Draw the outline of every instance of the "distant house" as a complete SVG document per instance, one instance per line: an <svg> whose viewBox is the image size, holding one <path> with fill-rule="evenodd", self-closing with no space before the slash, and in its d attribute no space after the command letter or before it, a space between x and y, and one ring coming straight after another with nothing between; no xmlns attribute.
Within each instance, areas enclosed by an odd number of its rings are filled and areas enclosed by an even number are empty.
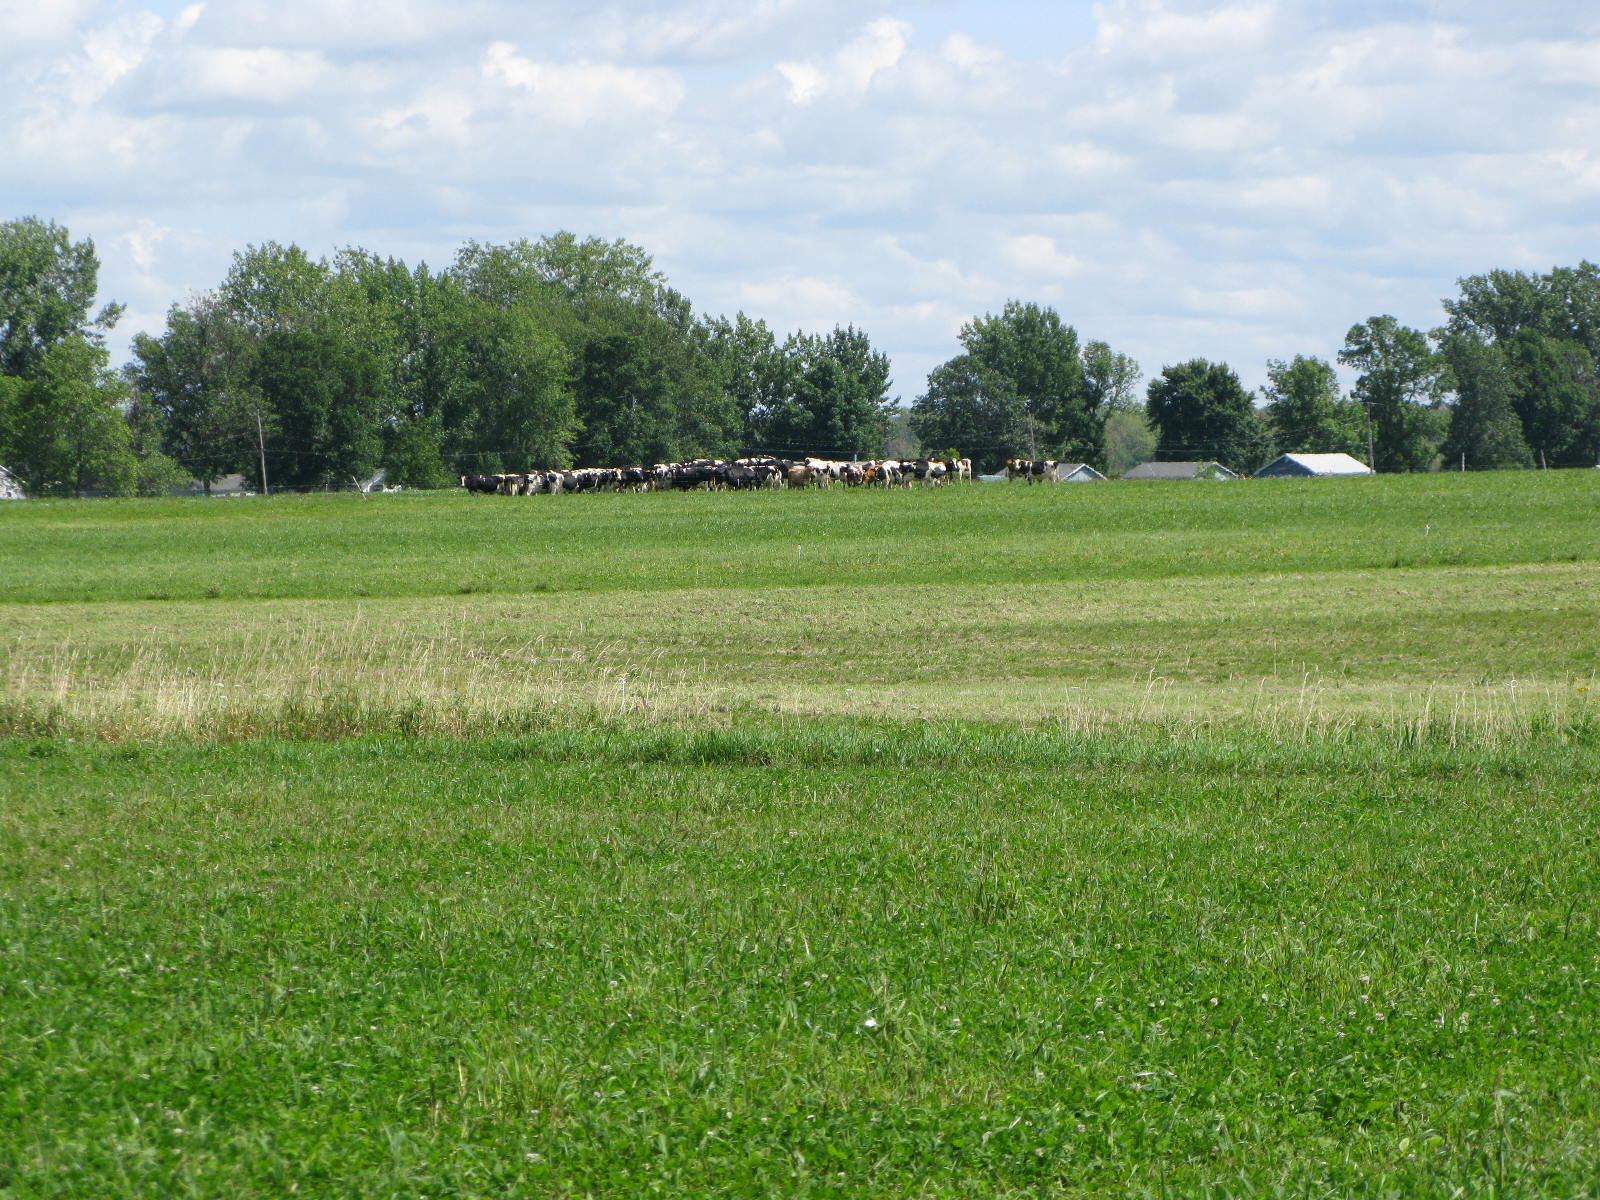
<svg viewBox="0 0 1600 1200"><path fill-rule="evenodd" d="M26 495L20 483L6 468L0 465L0 500L25 499Z"/></svg>
<svg viewBox="0 0 1600 1200"><path fill-rule="evenodd" d="M1053 476L1056 482L1106 482L1106 477L1091 466L1084 463L1059 463Z"/></svg>
<svg viewBox="0 0 1600 1200"><path fill-rule="evenodd" d="M1123 478L1127 480L1228 480L1239 479L1238 475L1219 463L1212 461L1200 462L1148 462L1140 464L1124 473Z"/></svg>
<svg viewBox="0 0 1600 1200"><path fill-rule="evenodd" d="M191 480L187 490L190 494L225 495L234 496L252 494L244 475L240 473L233 473L220 476L212 480L209 489L198 479Z"/></svg>
<svg viewBox="0 0 1600 1200"><path fill-rule="evenodd" d="M1346 453L1293 453L1282 455L1254 473L1254 478L1270 478L1364 475L1374 474L1371 468Z"/></svg>

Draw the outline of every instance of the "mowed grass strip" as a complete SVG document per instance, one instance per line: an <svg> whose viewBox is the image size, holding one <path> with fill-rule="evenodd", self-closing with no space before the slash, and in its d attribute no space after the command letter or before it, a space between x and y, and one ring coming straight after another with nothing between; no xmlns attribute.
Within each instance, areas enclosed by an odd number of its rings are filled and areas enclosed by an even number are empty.
<svg viewBox="0 0 1600 1200"><path fill-rule="evenodd" d="M122 737L317 730L320 712L343 727L470 733L593 715L717 719L752 710L997 720L1266 720L1313 730L1348 720L1401 722L1448 714L1477 728L1592 719L1600 708L1600 588L1588 563L1531 566L1328 572L1214 580L896 584L395 599L13 605L2 609L8 635L0 648L0 728L13 733L59 732Z"/></svg>
<svg viewBox="0 0 1600 1200"><path fill-rule="evenodd" d="M611 494L521 498L434 494L291 496L218 500L36 502L0 508L0 604L161 599L331 598L809 586L873 587L893 583L959 585L998 581L1153 580L1390 568L1594 561L1600 556L1600 480L1591 472L1570 471L1200 484L988 485L895 491L857 489L772 493Z"/></svg>
<svg viewBox="0 0 1600 1200"><path fill-rule="evenodd" d="M1282 747L1268 736L1175 740L1113 733L1071 737L1036 729L816 721L721 730L593 726L516 739L110 745L16 739L0 748L0 1193L19 1196L817 1195L1592 1195L1600 1170L1599 750L1547 740L1512 750L1393 745L1377 739Z"/></svg>

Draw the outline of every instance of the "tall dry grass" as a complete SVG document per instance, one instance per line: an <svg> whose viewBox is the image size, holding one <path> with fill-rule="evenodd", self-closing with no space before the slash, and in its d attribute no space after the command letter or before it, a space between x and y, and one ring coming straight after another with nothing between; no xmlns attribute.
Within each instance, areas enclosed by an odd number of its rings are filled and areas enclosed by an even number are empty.
<svg viewBox="0 0 1600 1200"><path fill-rule="evenodd" d="M912 722L958 720L1052 728L1078 736L1137 730L1186 737L1235 731L1293 743L1327 741L1377 733L1404 744L1507 744L1533 737L1592 737L1600 726L1600 693L1587 681L1523 681L1451 687L1363 686L1306 673L1297 687L1269 676L1224 685L1169 679L1151 667L1138 678L1097 680L928 678L879 680L850 671L748 671L610 640L507 635L496 623L464 609L444 626L416 632L354 612L340 618L253 625L187 642L159 632L114 643L17 636L0 645L0 735L79 737L112 740L163 738L233 739L260 736L344 737L383 733L470 737L603 722L731 724L745 719L847 717Z"/></svg>

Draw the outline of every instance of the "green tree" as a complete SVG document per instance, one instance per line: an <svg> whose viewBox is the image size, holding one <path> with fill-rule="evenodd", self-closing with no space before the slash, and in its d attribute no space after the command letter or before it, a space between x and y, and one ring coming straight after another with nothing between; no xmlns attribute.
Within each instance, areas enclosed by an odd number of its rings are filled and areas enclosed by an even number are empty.
<svg viewBox="0 0 1600 1200"><path fill-rule="evenodd" d="M159 338L140 333L134 340L133 384L158 414L163 449L209 491L210 484L221 476L259 463L267 442L276 443L277 421L253 380L260 341L222 305L215 293L203 293L169 309L166 328Z"/></svg>
<svg viewBox="0 0 1600 1200"><path fill-rule="evenodd" d="M958 448L970 456L978 473L993 473L1008 457L1003 448L1021 423L1021 404L1011 387L1010 381L968 354L962 354L935 368L929 375L927 391L912 404L911 426L921 446L933 453L942 448Z"/></svg>
<svg viewBox="0 0 1600 1200"><path fill-rule="evenodd" d="M1140 412L1142 408L1137 386L1142 374L1138 364L1131 357L1114 352L1104 341L1089 341L1081 351L1084 398L1091 411L1103 418L1114 412Z"/></svg>
<svg viewBox="0 0 1600 1200"><path fill-rule="evenodd" d="M1550 465L1591 465L1600 453L1600 388L1595 379L1595 362L1600 359L1600 265L1585 260L1576 267L1559 267L1542 276L1499 270L1459 280L1460 296L1443 304L1450 320L1444 334L1456 339L1471 335L1499 347L1515 372L1513 404L1527 445L1539 460Z"/></svg>
<svg viewBox="0 0 1600 1200"><path fill-rule="evenodd" d="M1105 442L1105 467L1108 475L1119 476L1138 464L1152 460L1159 440L1142 411L1115 409L1106 418L1104 434Z"/></svg>
<svg viewBox="0 0 1600 1200"><path fill-rule="evenodd" d="M504 247L469 243L460 253L452 273L470 297L498 311L520 311L529 328L537 326L565 346L574 414L570 423L551 425L552 432L566 431L573 455L584 465L647 462L732 451L743 435L746 415L723 385L719 359L686 298L669 288L646 252L623 241L610 242L563 233L534 242L522 241Z"/></svg>
<svg viewBox="0 0 1600 1200"><path fill-rule="evenodd" d="M794 372L793 392L770 414L765 430L769 448L780 453L857 459L881 456L885 444L894 403L887 395L891 369L887 356L873 349L865 332L847 326L825 335L792 334L784 349Z"/></svg>
<svg viewBox="0 0 1600 1200"><path fill-rule="evenodd" d="M537 304L523 301L501 308L464 293L438 324L441 433L462 471L526 470L570 465L572 443L580 426L572 384L573 360L567 345L548 327Z"/></svg>
<svg viewBox="0 0 1600 1200"><path fill-rule="evenodd" d="M1559 305L1551 294L1547 278L1514 271L1494 270L1486 274L1459 279L1460 297L1443 301L1451 331L1458 334L1472 333L1489 342L1509 341L1522 329L1549 331L1558 321Z"/></svg>
<svg viewBox="0 0 1600 1200"><path fill-rule="evenodd" d="M562 231L535 241L524 239L505 245L468 242L458 252L454 271L478 297L503 308L540 294L578 308L595 299L621 300L652 307L665 288L665 277L656 271L649 253L620 239L609 242L591 236L581 240L569 232Z"/></svg>
<svg viewBox="0 0 1600 1200"><path fill-rule="evenodd" d="M81 335L70 335L49 346L30 369L30 375L7 387L9 412L5 420L7 444L0 446L0 456L30 495L80 495L93 491L119 495L131 494L136 486L138 467L124 410L127 387L109 368L105 349Z"/></svg>
<svg viewBox="0 0 1600 1200"><path fill-rule="evenodd" d="M130 437L130 447L136 461L135 491L141 496L161 496L180 490L187 485L192 476L164 450L165 434L163 415L151 396L135 388L136 370L126 366L121 374L131 396L124 410Z"/></svg>
<svg viewBox="0 0 1600 1200"><path fill-rule="evenodd" d="M1421 331L1400 325L1392 315L1382 315L1350 327L1338 361L1362 371L1354 390L1354 399L1365 407L1373 426L1375 470L1386 472L1427 470L1434 461L1443 430L1441 416L1435 407L1443 392L1441 373L1444 365Z"/></svg>
<svg viewBox="0 0 1600 1200"><path fill-rule="evenodd" d="M1018 403L1019 427L1002 440L1001 457L1098 459L1102 440L1103 414L1086 384L1076 331L1051 308L1013 300L1008 302L1001 313L974 319L963 328L959 337L968 355L985 369L1005 380Z"/></svg>
<svg viewBox="0 0 1600 1200"><path fill-rule="evenodd" d="M298 247L269 243L238 254L218 294L232 320L250 333L256 343L249 380L276 421L279 443L267 453L273 485L297 486L360 483L371 477L382 460L386 432L392 425L400 402L397 379L403 356L391 308L377 299L360 269L362 257L346 255L332 264L309 259Z"/></svg>
<svg viewBox="0 0 1600 1200"><path fill-rule="evenodd" d="M1159 377L1152 379L1147 389L1146 416L1158 433L1157 458L1163 461L1215 460L1241 474L1256 468L1269 449L1266 427L1234 370L1223 364L1213 364L1203 359L1198 359L1165 368Z"/></svg>
<svg viewBox="0 0 1600 1200"><path fill-rule="evenodd" d="M740 444L746 417L720 383L717 360L710 353L687 300L669 289L660 289L653 304L642 304L619 297L593 299L583 306L585 338L576 353L579 366L575 386L582 431L574 443L580 460L588 464L632 464L729 454Z"/></svg>
<svg viewBox="0 0 1600 1200"><path fill-rule="evenodd" d="M740 313L731 321L724 316L701 320L696 336L714 381L741 424L737 441L742 449L765 444L768 423L772 415L793 395L798 374L798 363L785 352L765 322Z"/></svg>
<svg viewBox="0 0 1600 1200"><path fill-rule="evenodd" d="M1553 338L1527 327L1500 344L1514 374L1512 403L1528 447L1547 466L1588 466L1600 461L1600 379L1589 351L1578 341Z"/></svg>
<svg viewBox="0 0 1600 1200"><path fill-rule="evenodd" d="M1498 469L1527 467L1532 461L1514 405L1517 388L1516 371L1498 346L1469 332L1447 336L1441 351L1449 367L1449 380L1456 394L1442 451L1447 469L1458 463L1473 469Z"/></svg>
<svg viewBox="0 0 1600 1200"><path fill-rule="evenodd" d="M107 304L92 321L88 314L96 296L99 262L91 239L73 243L65 227L33 217L0 223L0 375L24 378L31 377L50 348L74 336L96 345L121 315L121 305Z"/></svg>
<svg viewBox="0 0 1600 1200"><path fill-rule="evenodd" d="M1267 400L1266 415L1272 431L1275 448L1280 453L1308 452L1312 453L1345 452L1365 457L1364 415L1359 405L1342 398L1335 368L1321 359L1297 355L1292 361L1268 360L1268 381L1263 391Z"/></svg>

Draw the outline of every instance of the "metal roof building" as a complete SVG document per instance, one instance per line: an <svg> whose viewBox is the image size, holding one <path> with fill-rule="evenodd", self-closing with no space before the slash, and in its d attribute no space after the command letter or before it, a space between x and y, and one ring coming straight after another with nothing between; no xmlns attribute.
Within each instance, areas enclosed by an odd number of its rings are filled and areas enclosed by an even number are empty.
<svg viewBox="0 0 1600 1200"><path fill-rule="evenodd" d="M1059 463L1054 473L1055 482L1106 482L1106 477L1090 465L1083 463Z"/></svg>
<svg viewBox="0 0 1600 1200"><path fill-rule="evenodd" d="M1282 455L1254 473L1254 478L1307 477L1345 475L1366 475L1374 473L1371 468L1346 453L1292 453Z"/></svg>
<svg viewBox="0 0 1600 1200"><path fill-rule="evenodd" d="M1126 480L1191 480L1196 479L1219 480L1231 480L1239 478L1237 474L1219 463L1212 461L1200 462L1148 462L1140 464L1124 473L1122 478Z"/></svg>

